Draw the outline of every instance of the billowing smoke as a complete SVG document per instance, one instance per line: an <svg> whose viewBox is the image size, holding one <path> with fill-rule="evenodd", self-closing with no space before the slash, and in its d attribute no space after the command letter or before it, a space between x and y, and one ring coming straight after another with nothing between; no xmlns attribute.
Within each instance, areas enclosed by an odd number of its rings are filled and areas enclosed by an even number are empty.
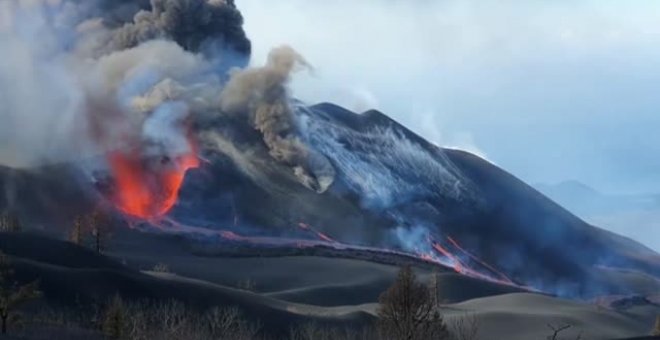
<svg viewBox="0 0 660 340"><path fill-rule="evenodd" d="M46 161L60 161L73 155L99 153L142 138L141 131L147 120L159 118L151 115L162 103L180 101L189 107L185 111L204 112L217 105L222 80L231 66L243 66L249 58L250 43L242 29L242 17L232 2L212 0L150 1L8 0L0 4L0 42L3 52L0 58L0 84L4 95L0 103L0 137L3 141L0 151L0 163L15 165L33 165ZM194 53L203 48L207 50L208 54Z"/></svg>
<svg viewBox="0 0 660 340"><path fill-rule="evenodd" d="M251 125L261 133L272 157L282 163L292 167L302 184L318 192L323 192L332 184L335 174L335 170L327 159L322 155L307 147L298 137L298 129L287 87L292 72L309 65L302 56L288 46L284 46L271 50L266 66L238 71L234 74L222 92L222 110L230 114L247 114Z"/></svg>
<svg viewBox="0 0 660 340"><path fill-rule="evenodd" d="M249 60L250 44L242 28L242 18L232 1L204 0L150 1L7 0L0 4L0 86L3 90L0 100L0 164L15 166L36 166L46 163L76 161L82 159L105 159L95 164L109 170L116 192L108 193L125 212L141 217L160 216L172 206L186 170L197 166L197 141L191 128L200 117L218 115L221 89L231 67L242 66Z"/></svg>
<svg viewBox="0 0 660 340"><path fill-rule="evenodd" d="M240 69L248 63L251 46L242 28L243 19L232 0L154 0L150 1L10 0L0 3L0 45L5 52L0 56L0 85L4 95L0 102L0 140L0 165L27 166L102 158L101 166L108 171L115 191L109 193L119 208L128 214L144 218L160 217L172 207L186 170L196 167L200 135L195 128L222 120L233 120L250 127L256 132L274 160L290 169L300 183L317 192L323 192L333 183L335 170L323 155L304 145L298 137L298 125L287 86L293 72L310 66L293 48L283 47L273 50L266 66Z"/></svg>
<svg viewBox="0 0 660 340"><path fill-rule="evenodd" d="M187 50L192 51L197 51L205 49L219 49L233 51L241 55L250 55L251 45L242 28L243 18L233 3L222 0L151 0L150 10L140 10L134 15L133 22L128 23L113 32L111 45L112 49L122 49L134 47L143 42L155 39L172 39Z"/></svg>

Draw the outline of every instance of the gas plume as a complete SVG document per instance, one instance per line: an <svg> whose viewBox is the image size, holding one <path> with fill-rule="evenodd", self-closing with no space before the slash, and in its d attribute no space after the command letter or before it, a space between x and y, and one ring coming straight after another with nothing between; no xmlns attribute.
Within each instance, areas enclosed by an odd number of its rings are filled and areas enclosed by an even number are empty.
<svg viewBox="0 0 660 340"><path fill-rule="evenodd" d="M110 46L114 50L134 47L143 42L155 39L172 39L187 50L192 51L197 51L205 49L222 49L231 50L242 55L250 55L251 45L242 28L243 18L233 3L222 0L152 0L149 11L142 9L135 14L132 22L126 24L113 32L112 39Z"/></svg>
<svg viewBox="0 0 660 340"><path fill-rule="evenodd" d="M114 184L112 192L107 193L123 212L139 217L155 218L167 212L174 203L185 172L198 165L195 134L191 129L197 119L218 110L221 88L230 67L245 65L249 59L250 43L242 29L242 18L232 1L204 0L168 1L154 0L149 3L142 1L9 0L0 4L0 45L4 53L0 56L0 85L5 95L0 102L0 141L0 163L12 166L38 166L45 163L77 161L104 155L105 160L94 167L106 167Z"/></svg>
<svg viewBox="0 0 660 340"><path fill-rule="evenodd" d="M0 149L0 163L15 166L32 166L55 162L68 162L105 155L104 168L109 171L112 191L108 193L122 212L141 218L152 219L162 216L172 207L186 171L198 166L197 154L200 136L206 125L225 119L243 122L259 133L272 158L288 168L302 185L322 193L333 183L335 171L326 157L305 145L298 137L298 123L287 88L291 74L310 65L290 47L274 48L265 66L239 69L248 63L251 46L242 28L243 18L232 1L216 0L153 0L149 1L10 0L1 4L0 45L8 52L0 56L0 87L11 92L0 104L0 118L5 123L0 130L0 139L6 141Z"/></svg>
<svg viewBox="0 0 660 340"><path fill-rule="evenodd" d="M335 174L334 169L328 160L322 155L309 148L299 139L290 97L288 93L287 87L291 74L299 68L310 67L306 60L289 46L283 46L272 50L265 66L235 72L222 93L222 110L231 114L247 114L251 125L262 134L264 142L269 149L269 153L274 159L293 168L295 174L304 185L318 192L323 192L332 184Z"/></svg>

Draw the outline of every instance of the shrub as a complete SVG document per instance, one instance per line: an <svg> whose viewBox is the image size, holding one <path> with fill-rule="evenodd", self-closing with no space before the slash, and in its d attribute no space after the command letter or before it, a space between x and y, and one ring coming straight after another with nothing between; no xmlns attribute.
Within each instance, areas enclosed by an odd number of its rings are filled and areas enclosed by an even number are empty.
<svg viewBox="0 0 660 340"><path fill-rule="evenodd" d="M127 322L126 307L122 299L116 294L109 303L103 314L102 327L103 333L112 339L122 339L124 336Z"/></svg>
<svg viewBox="0 0 660 340"><path fill-rule="evenodd" d="M2 334L6 334L8 325L10 321L15 320L15 311L23 304L33 299L38 298L41 294L38 289L38 282L36 281L24 285L20 285L14 280L12 268L8 256L0 252L0 310L1 328Z"/></svg>
<svg viewBox="0 0 660 340"><path fill-rule="evenodd" d="M198 312L177 301L159 302L126 302L116 295L108 304L102 317L102 331L108 338L117 339L146 340L152 339L171 340L185 339L190 340L215 339L220 340L248 340L257 339L261 329L260 325L247 322L238 308L212 308L203 313Z"/></svg>
<svg viewBox="0 0 660 340"><path fill-rule="evenodd" d="M163 263L158 263L153 267L151 271L153 272L160 273L171 273L170 269L168 265Z"/></svg>
<svg viewBox="0 0 660 340"><path fill-rule="evenodd" d="M239 289L249 291L255 291L256 289L256 282L253 280L249 279L245 279L238 282L236 286Z"/></svg>

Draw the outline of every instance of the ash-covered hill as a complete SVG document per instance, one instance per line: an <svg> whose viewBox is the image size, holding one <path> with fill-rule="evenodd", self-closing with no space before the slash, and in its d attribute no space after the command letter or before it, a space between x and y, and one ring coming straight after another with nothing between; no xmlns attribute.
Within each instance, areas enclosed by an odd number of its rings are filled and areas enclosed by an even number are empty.
<svg viewBox="0 0 660 340"><path fill-rule="evenodd" d="M179 219L213 228L230 229L234 226L241 233L289 236L300 234L296 227L301 222L310 225L339 242L397 249L421 254L434 253L439 257L432 244L438 243L455 254L441 261L451 266L472 265L496 277L501 273L518 283L549 292L570 296L579 296L612 292L625 293L632 289L611 278L622 269L637 271L650 283L660 276L660 256L635 242L587 224L521 181L494 165L467 152L436 147L381 113L374 111L356 114L331 104L320 104L309 108L299 107L297 111L302 141L329 159L335 171L331 186L320 193L301 184L293 171L268 157L267 150L248 138L242 144L217 137L217 148L208 151L209 165L191 173L173 215ZM461 246L454 248L447 238ZM493 271L477 263L485 262ZM657 282L646 288L657 289Z"/></svg>

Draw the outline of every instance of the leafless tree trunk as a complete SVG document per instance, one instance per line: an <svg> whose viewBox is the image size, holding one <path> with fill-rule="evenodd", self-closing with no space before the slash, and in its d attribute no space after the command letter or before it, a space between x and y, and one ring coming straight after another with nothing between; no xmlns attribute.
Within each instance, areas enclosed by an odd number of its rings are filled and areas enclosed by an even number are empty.
<svg viewBox="0 0 660 340"><path fill-rule="evenodd" d="M449 335L446 325L431 299L431 294L427 286L417 281L414 272L410 267L404 267L400 271L394 284L379 297L380 305L378 309L379 325L384 339L411 340L434 339L439 340L448 339Z"/></svg>
<svg viewBox="0 0 660 340"><path fill-rule="evenodd" d="M553 332L554 333L546 338L549 340L559 340L559 334L562 332L567 330L573 326L569 324L568 324L561 326L556 326L551 324L547 324L548 328L550 328ZM576 340L581 340L582 338L582 333L579 333L575 339Z"/></svg>

